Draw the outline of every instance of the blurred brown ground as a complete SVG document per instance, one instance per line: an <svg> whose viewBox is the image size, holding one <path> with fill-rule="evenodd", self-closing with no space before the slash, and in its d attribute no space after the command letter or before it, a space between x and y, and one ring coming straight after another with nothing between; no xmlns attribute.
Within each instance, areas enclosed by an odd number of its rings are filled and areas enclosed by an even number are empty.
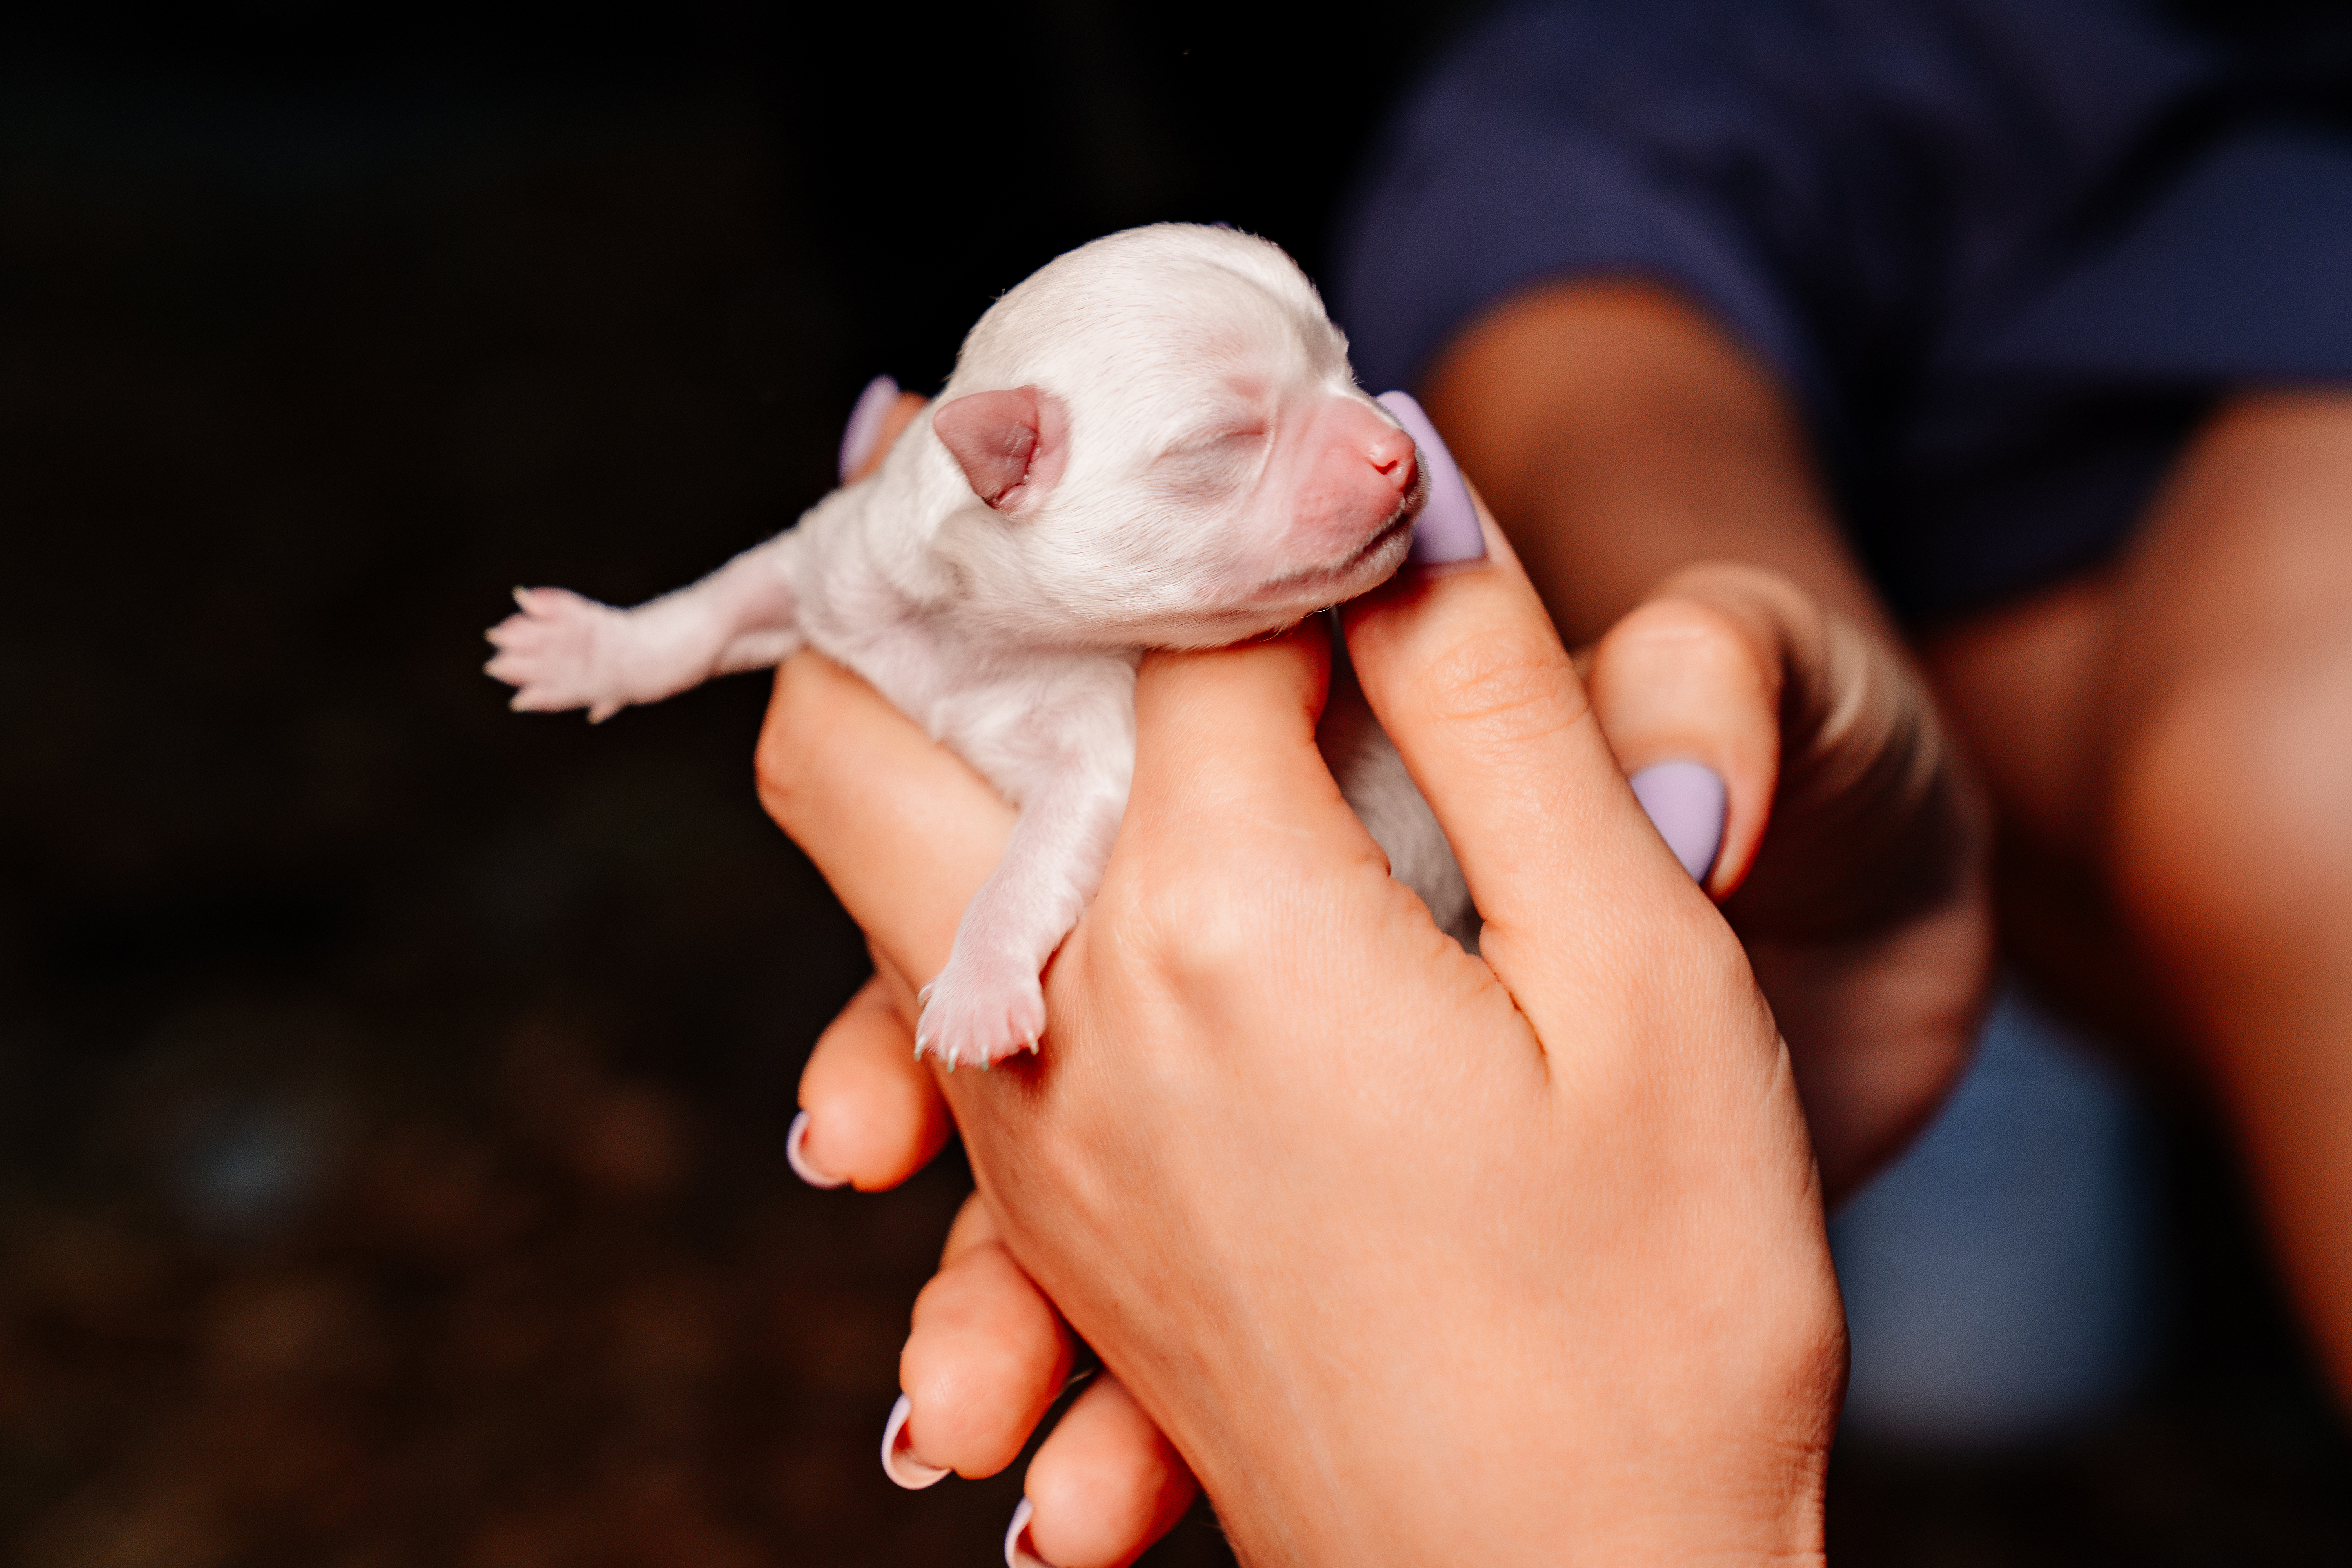
<svg viewBox="0 0 2352 1568"><path fill-rule="evenodd" d="M0 322L0 491L10 534L8 847L7 1179L0 1207L0 1528L26 1565L923 1563L971 1555L1018 1499L1012 1480L904 1499L872 1460L906 1310L961 1191L953 1162L905 1194L866 1201L800 1187L777 1157L800 1057L865 967L854 931L751 799L747 754L763 693L748 679L604 727L511 717L479 670L482 631L509 581L572 581L626 602L695 575L817 495L838 408L814 405L804 365L831 366L820 290L782 220L779 161L755 100L723 91L612 108L554 108L450 167L406 157L378 178L285 190L184 143L160 171L72 145L11 168Z"/></svg>
<svg viewBox="0 0 2352 1568"><path fill-rule="evenodd" d="M1044 170L1017 210L971 211L920 111L984 70L989 26L947 24L911 58L897 15L849 16L829 53L791 16L656 22L624 8L568 55L520 25L483 44L454 13L400 32L305 34L266 8L220 7L223 35L133 6L99 26L16 37L0 68L0 1555L31 1568L861 1564L992 1562L1020 1473L901 1494L874 1460L908 1305L968 1181L954 1152L901 1193L868 1197L803 1188L780 1158L800 1060L866 969L855 931L751 799L748 762L765 686L742 677L602 726L509 713L478 668L509 584L551 582L627 604L686 581L781 527L823 491L847 400L878 369L928 385L987 298L1070 242L1149 216L1232 217L1315 259L1340 174L1411 51L1360 37L1327 77L1251 53L1249 13L1126 16L1065 5L1011 12L1014 38L1059 64L1008 123ZM2181 1314L2194 1351L2123 1424L2045 1452L1996 1456L1841 1455L1832 1518L1841 1562L1907 1563L2352 1561L2341 1435L2276 1307L2221 1160L2198 1144L2183 1156L2185 1268L2221 1271ZM1202 1511L1148 1559L1163 1568L1230 1560Z"/></svg>

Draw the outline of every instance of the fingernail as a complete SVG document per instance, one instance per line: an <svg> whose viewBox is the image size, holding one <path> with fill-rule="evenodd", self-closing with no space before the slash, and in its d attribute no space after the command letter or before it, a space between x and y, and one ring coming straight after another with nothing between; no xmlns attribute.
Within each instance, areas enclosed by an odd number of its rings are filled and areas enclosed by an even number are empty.
<svg viewBox="0 0 2352 1568"><path fill-rule="evenodd" d="M845 484L872 454L888 414L901 392L892 376L877 375L867 384L855 404L845 426L838 455L838 476Z"/></svg>
<svg viewBox="0 0 2352 1568"><path fill-rule="evenodd" d="M881 1451L882 1468L892 1481L906 1489L922 1489L936 1484L952 1472L949 1468L930 1466L916 1458L905 1430L911 1409L910 1398L902 1393L894 1405L882 1439Z"/></svg>
<svg viewBox="0 0 2352 1568"><path fill-rule="evenodd" d="M1713 770L1693 761L1671 761L1652 765L1633 773L1629 781L1635 795L1673 853L1695 880L1704 882L1720 847L1727 797L1723 781Z"/></svg>
<svg viewBox="0 0 2352 1568"><path fill-rule="evenodd" d="M1484 559L1486 552L1481 528L1466 486L1447 447L1415 399L1403 391L1390 391L1376 399L1414 439L1428 469L1428 496L1415 527L1410 561L1424 565Z"/></svg>
<svg viewBox="0 0 2352 1568"><path fill-rule="evenodd" d="M821 1189L837 1188L846 1184L847 1178L831 1175L821 1171L808 1160L804 1145L810 1124L810 1113L803 1109L795 1115L788 1132L785 1151L788 1162L794 1173L807 1184Z"/></svg>
<svg viewBox="0 0 2352 1568"><path fill-rule="evenodd" d="M1018 1505L1012 1518L1004 1541L1004 1558L1008 1568L1053 1568L1034 1553L1026 1539L1026 1532L1034 1513L1033 1503L1025 1496Z"/></svg>

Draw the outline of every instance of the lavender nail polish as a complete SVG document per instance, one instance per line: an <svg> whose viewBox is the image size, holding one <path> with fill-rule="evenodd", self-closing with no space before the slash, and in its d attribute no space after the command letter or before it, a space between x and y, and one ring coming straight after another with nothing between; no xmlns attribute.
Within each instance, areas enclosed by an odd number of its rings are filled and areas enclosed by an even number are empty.
<svg viewBox="0 0 2352 1568"><path fill-rule="evenodd" d="M1429 495L1415 528L1410 562L1424 565L1480 560L1486 554L1483 533L1466 486L1445 445L1415 399L1403 391L1390 391L1376 399L1414 439L1428 471Z"/></svg>
<svg viewBox="0 0 2352 1568"><path fill-rule="evenodd" d="M1727 794L1723 781L1713 770L1693 761L1671 761L1646 767L1634 773L1629 781L1635 795L1677 859L1695 880L1704 881L1718 853L1725 822Z"/></svg>
<svg viewBox="0 0 2352 1568"><path fill-rule="evenodd" d="M877 376L866 385L855 404L845 426L839 449L837 468L839 480L845 484L872 454L888 414L901 394L896 380L886 374Z"/></svg>
<svg viewBox="0 0 2352 1568"><path fill-rule="evenodd" d="M802 1110L795 1115L788 1132L785 1148L788 1163L795 1174L809 1185L822 1189L837 1188L846 1184L846 1178L830 1175L820 1171L808 1161L804 1145L811 1121L808 1111Z"/></svg>
<svg viewBox="0 0 2352 1568"><path fill-rule="evenodd" d="M1034 1553L1026 1539L1026 1532L1034 1513L1033 1503L1025 1496L1018 1505L1008 1527L1004 1543L1004 1559L1008 1568L1053 1568Z"/></svg>
<svg viewBox="0 0 2352 1568"><path fill-rule="evenodd" d="M950 1468L925 1464L914 1456L910 1440L905 1436L905 1428L911 1411L910 1398L902 1393L894 1405L882 1439L881 1453L882 1468L894 1483L906 1489L925 1489L953 1473Z"/></svg>

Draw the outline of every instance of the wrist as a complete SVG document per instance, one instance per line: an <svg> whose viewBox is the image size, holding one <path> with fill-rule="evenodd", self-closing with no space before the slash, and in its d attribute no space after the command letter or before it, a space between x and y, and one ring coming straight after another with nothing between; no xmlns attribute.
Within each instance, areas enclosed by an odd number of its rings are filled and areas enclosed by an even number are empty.
<svg viewBox="0 0 2352 1568"><path fill-rule="evenodd" d="M1254 1467L1248 1485L1209 1485L1222 1524L1245 1565L1297 1564L1304 1568L1361 1568L1367 1564L1549 1564L1570 1561L1615 1564L1816 1564L1823 1563L1827 1447L1717 1436L1696 1446L1706 1452L1676 1451L1638 1461L1593 1450L1457 1453L1437 1466L1358 1465L1347 1448L1324 1452L1325 1473L1307 1485ZM1459 1474L1459 1459L1483 1465L1477 1475Z"/></svg>
<svg viewBox="0 0 2352 1568"><path fill-rule="evenodd" d="M1843 1323L1823 1262L1819 1280L1784 1279L1777 1312L1747 1301L1745 1321L1729 1335L1694 1344L1690 1322L1653 1321L1645 1334L1612 1333L1591 1323L1481 1323L1436 1343L1425 1332L1406 1347L1381 1332L1378 1361L1339 1355L1242 1373L1224 1357L1222 1373L1175 1372L1192 1409L1162 1416L1207 1489L1242 1563L1359 1568L1370 1563L1817 1563L1822 1561L1827 1465L1845 1366ZM1502 1348L1540 1342L1616 1344L1605 1359L1563 1353L1535 1368ZM1273 1334L1234 1334L1226 1349L1269 1343Z"/></svg>

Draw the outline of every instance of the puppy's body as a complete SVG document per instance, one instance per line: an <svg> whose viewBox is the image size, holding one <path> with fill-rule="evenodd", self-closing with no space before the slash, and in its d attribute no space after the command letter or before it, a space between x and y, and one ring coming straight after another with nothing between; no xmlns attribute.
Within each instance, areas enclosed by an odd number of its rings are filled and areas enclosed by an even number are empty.
<svg viewBox="0 0 2352 1568"><path fill-rule="evenodd" d="M965 913L946 967L928 992L917 1043L950 1062L991 1062L1036 1044L1045 1020L1038 973L1097 888L1125 804L1135 755L1134 679L1141 648L1215 647L1279 629L1378 584L1402 563L1427 485L1411 437L1354 384L1341 339L1297 268L1270 244L1221 229L1164 225L1108 237L1057 259L1006 295L973 328L948 385L867 479L830 494L791 529L691 586L626 612L548 588L519 593L523 612L494 629L491 673L518 686L517 709L589 708L592 719L675 693L719 673L772 666L805 644L850 667L988 778L1021 813L1004 858ZM1398 870L1458 934L1469 913L1459 870L1395 752L1358 699L1334 706L1319 736L1348 795Z"/></svg>

